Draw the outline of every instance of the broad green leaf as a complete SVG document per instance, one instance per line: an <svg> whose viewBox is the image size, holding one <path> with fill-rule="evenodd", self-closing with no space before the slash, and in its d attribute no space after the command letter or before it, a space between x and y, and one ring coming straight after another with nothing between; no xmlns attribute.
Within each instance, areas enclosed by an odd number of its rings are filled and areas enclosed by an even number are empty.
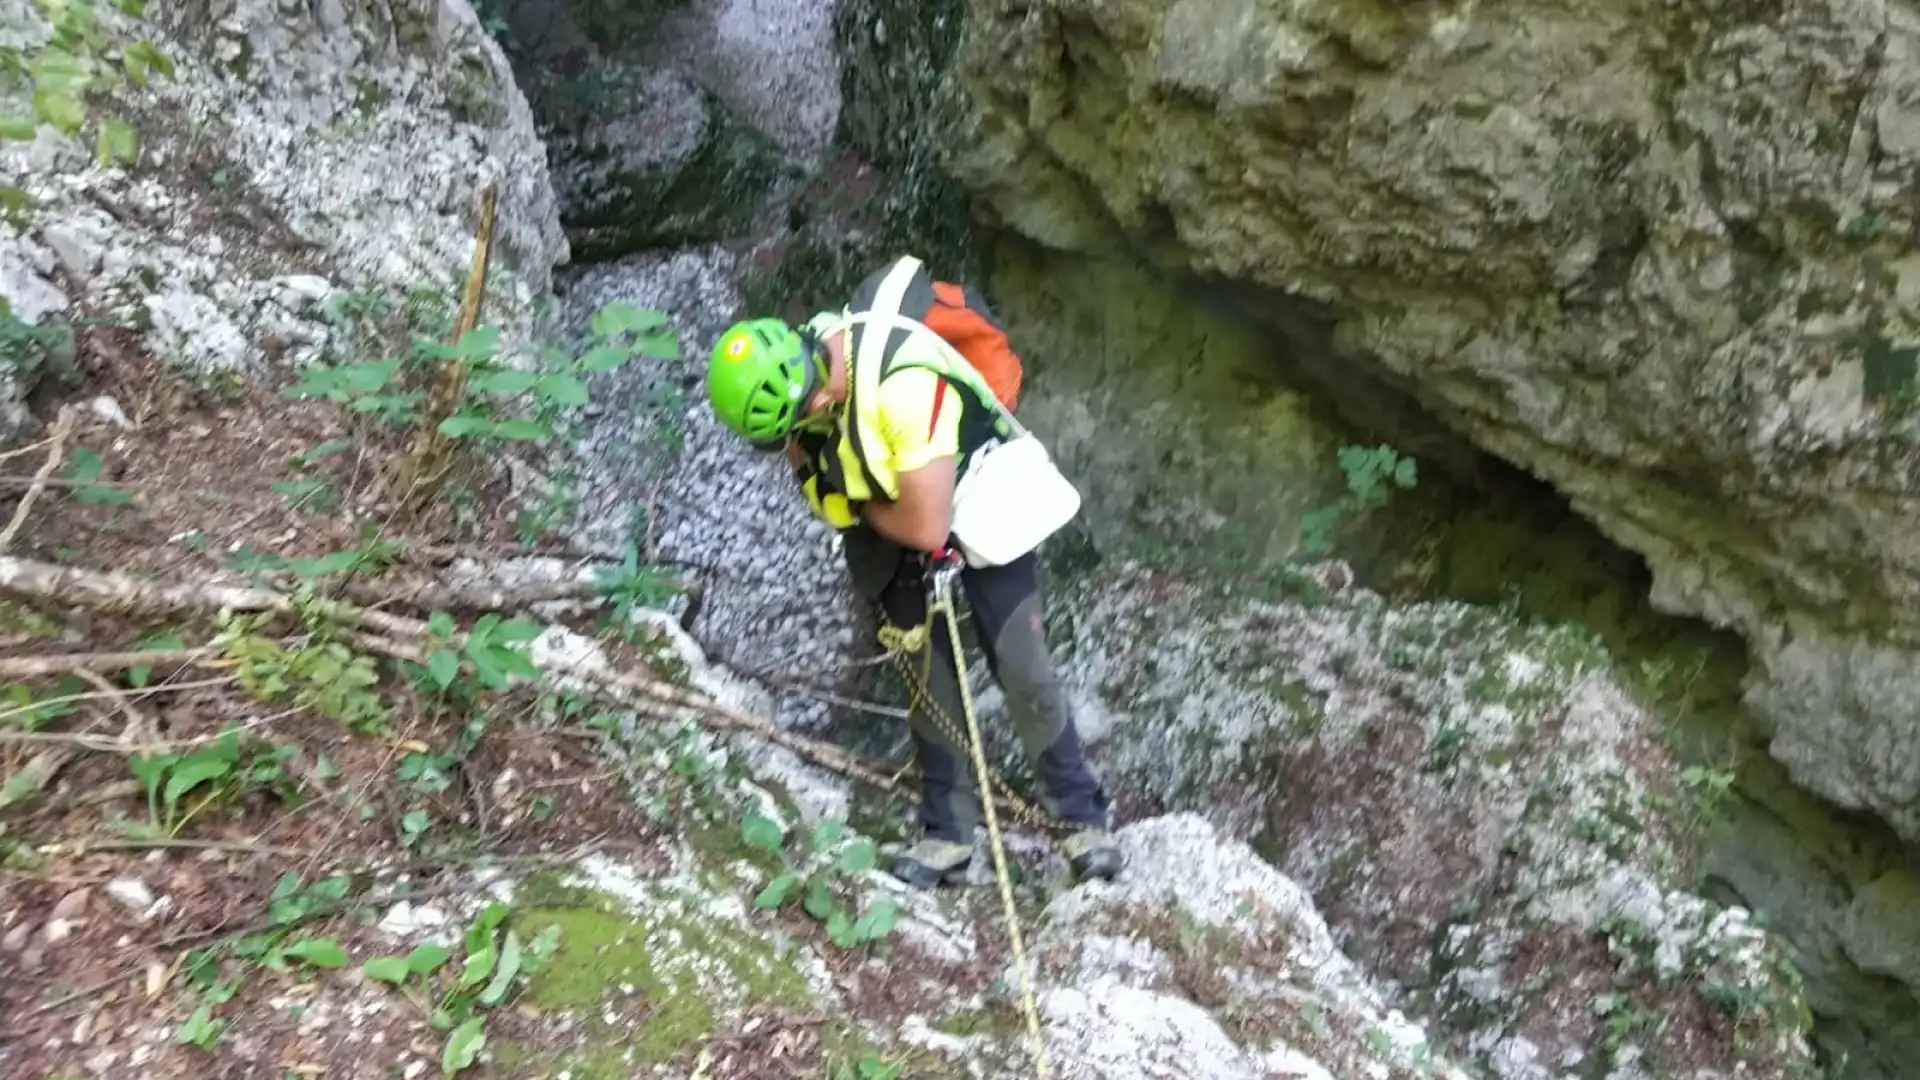
<svg viewBox="0 0 1920 1080"><path fill-rule="evenodd" d="M496 659L501 654L484 643L470 639L465 652L473 664L476 674L484 685L492 689L504 688L508 681L507 673Z"/></svg>
<svg viewBox="0 0 1920 1080"><path fill-rule="evenodd" d="M827 920L840 910L828 885L823 881L816 880L810 883L806 891L803 906L807 913L817 919Z"/></svg>
<svg viewBox="0 0 1920 1080"><path fill-rule="evenodd" d="M829 937L837 945L843 948L851 948L858 943L854 936L853 924L845 911L835 906L824 918Z"/></svg>
<svg viewBox="0 0 1920 1080"><path fill-rule="evenodd" d="M899 904L891 898L882 897L875 900L862 921L869 923L865 936L870 939L877 940L887 937L896 927L901 909Z"/></svg>
<svg viewBox="0 0 1920 1080"><path fill-rule="evenodd" d="M458 675L459 669L459 658L452 650L440 649L430 654L427 665L429 673L436 686L443 690L450 686Z"/></svg>
<svg viewBox="0 0 1920 1080"><path fill-rule="evenodd" d="M538 441L547 438L551 431L544 425L532 420L518 419L505 421L494 426L494 433L503 438L526 441Z"/></svg>
<svg viewBox="0 0 1920 1080"><path fill-rule="evenodd" d="M596 312L591 323L592 334L601 339L611 338L627 332L656 333L670 325L669 317L663 312L618 302L606 304Z"/></svg>
<svg viewBox="0 0 1920 1080"><path fill-rule="evenodd" d="M499 348L500 328L494 325L482 325L474 328L463 335L453 347L452 354L457 357L468 360L489 357L495 354Z"/></svg>
<svg viewBox="0 0 1920 1080"><path fill-rule="evenodd" d="M284 956L304 961L315 966L330 969L344 967L349 961L349 957L337 941L330 939L303 939L285 947L282 951Z"/></svg>
<svg viewBox="0 0 1920 1080"><path fill-rule="evenodd" d="M30 65L36 88L50 94L76 98L84 94L92 80L93 64L89 58L56 48L45 48L35 55Z"/></svg>
<svg viewBox="0 0 1920 1080"><path fill-rule="evenodd" d="M510 905L501 901L492 901L477 916L467 932L465 940L469 951L476 951L483 947L490 939L492 932L503 923L511 911Z"/></svg>
<svg viewBox="0 0 1920 1080"><path fill-rule="evenodd" d="M508 369L499 369L476 372L470 375L468 382L469 387L478 391L509 396L523 393L535 387L542 377L538 373Z"/></svg>
<svg viewBox="0 0 1920 1080"><path fill-rule="evenodd" d="M230 773L233 768L232 762L211 757L186 760L180 763L169 777L162 795L164 802L170 806L176 804L182 796L202 783L217 779Z"/></svg>
<svg viewBox="0 0 1920 1080"><path fill-rule="evenodd" d="M472 1065L486 1045L486 1039L482 1031L483 1017L473 1015L450 1034L443 1053L443 1074L450 1076Z"/></svg>
<svg viewBox="0 0 1920 1080"><path fill-rule="evenodd" d="M522 944L519 935L512 929L508 929L505 933L499 962L488 985L479 996L480 1002L490 1007L497 1005L504 999L520 969Z"/></svg>
<svg viewBox="0 0 1920 1080"><path fill-rule="evenodd" d="M598 346L583 354L577 361L577 366L580 371L591 373L608 371L618 367L627 362L631 356L631 350L616 346ZM31 124L27 133L23 138L32 138Z"/></svg>
<svg viewBox="0 0 1920 1080"><path fill-rule="evenodd" d="M363 393L367 393L381 389L397 374L400 364L398 359L377 361L364 361L343 367L339 371L346 385L353 390Z"/></svg>
<svg viewBox="0 0 1920 1080"><path fill-rule="evenodd" d="M102 122L98 131L96 152L100 163L108 165L121 161L132 162L138 158L139 144L138 135L130 125L115 117L107 117Z"/></svg>
<svg viewBox="0 0 1920 1080"><path fill-rule="evenodd" d="M435 971L450 958L450 950L443 945L429 942L416 946L407 956L404 961L406 970L419 975L428 975Z"/></svg>
<svg viewBox="0 0 1920 1080"><path fill-rule="evenodd" d="M35 138L38 125L36 121L30 118L0 118L0 140L15 141L30 141Z"/></svg>
<svg viewBox="0 0 1920 1080"><path fill-rule="evenodd" d="M875 864L877 849L872 840L862 839L848 846L840 855L838 865L844 873L860 873L870 868Z"/></svg>
<svg viewBox="0 0 1920 1080"><path fill-rule="evenodd" d="M776 877L755 897L754 905L757 909L768 910L777 908L785 902L799 881L797 874L787 872Z"/></svg>
<svg viewBox="0 0 1920 1080"><path fill-rule="evenodd" d="M489 640L505 643L515 643L531 641L541 636L545 629L542 624L525 619L516 619L502 622L491 636Z"/></svg>
<svg viewBox="0 0 1920 1080"><path fill-rule="evenodd" d="M428 619L429 633L438 638L450 638L454 632L454 623L450 615L444 612L433 612Z"/></svg>
<svg viewBox="0 0 1920 1080"><path fill-rule="evenodd" d="M785 836L784 831L777 823L762 815L755 813L748 813L743 820L741 833L743 841L749 846L768 852L777 852L784 842Z"/></svg>
<svg viewBox="0 0 1920 1080"><path fill-rule="evenodd" d="M512 649L500 648L492 651L490 655L503 672L527 679L539 678L540 671L524 653Z"/></svg>
<svg viewBox="0 0 1920 1080"><path fill-rule="evenodd" d="M406 981L410 973L409 962L406 957L388 956L368 960L362 966L363 973L369 978L399 986Z"/></svg>
<svg viewBox="0 0 1920 1080"><path fill-rule="evenodd" d="M478 950L471 951L464 961L458 986L462 989L466 989L481 983L494 971L498 957L495 948L490 943Z"/></svg>
<svg viewBox="0 0 1920 1080"><path fill-rule="evenodd" d="M575 376L567 373L553 373L541 378L535 388L538 396L557 405L573 407L588 405L590 398L585 384Z"/></svg>
<svg viewBox="0 0 1920 1080"><path fill-rule="evenodd" d="M459 438L485 431L492 426L491 421L483 417L470 414L456 414L443 420L438 427L439 433L450 438Z"/></svg>
<svg viewBox="0 0 1920 1080"><path fill-rule="evenodd" d="M833 846L842 836L844 832L844 824L838 821L827 820L819 822L814 828L810 842L812 847L817 851L823 851Z"/></svg>
<svg viewBox="0 0 1920 1080"><path fill-rule="evenodd" d="M96 485L84 485L74 489L73 496L77 501L88 503L112 505L130 505L135 501L131 494L118 488Z"/></svg>
<svg viewBox="0 0 1920 1080"><path fill-rule="evenodd" d="M671 334L643 335L636 344L636 351L649 356L666 360L678 360L681 355L681 348L678 339Z"/></svg>
<svg viewBox="0 0 1920 1080"><path fill-rule="evenodd" d="M104 468L102 461L96 452L86 446L76 446L70 450L70 462L65 478L71 482L82 483L91 481L98 477Z"/></svg>

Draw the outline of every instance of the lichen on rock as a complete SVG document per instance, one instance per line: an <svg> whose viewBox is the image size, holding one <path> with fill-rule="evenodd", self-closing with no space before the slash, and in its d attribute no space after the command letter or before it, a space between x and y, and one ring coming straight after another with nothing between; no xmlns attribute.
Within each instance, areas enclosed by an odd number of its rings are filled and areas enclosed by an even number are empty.
<svg viewBox="0 0 1920 1080"><path fill-rule="evenodd" d="M1511 1079L1556 1077L1578 1060L1624 1069L1638 1059L1671 1075L1704 1078L1741 1065L1752 1075L1791 1077L1812 1061L1805 1037L1811 1018L1780 943L1756 927L1745 910L1716 905L1685 888L1689 833L1700 813L1649 716L1612 678L1603 648L1577 628L1536 628L1458 603L1396 606L1356 587L1338 563L1292 576L1293 597L1268 600L1137 568L1103 571L1073 586L1068 603L1079 631L1073 647L1075 682L1116 714L1101 757L1114 781L1147 807L1201 812L1228 835L1249 840L1325 902L1329 918L1372 969L1397 981L1407 1007L1435 1020L1447 1046Z"/></svg>

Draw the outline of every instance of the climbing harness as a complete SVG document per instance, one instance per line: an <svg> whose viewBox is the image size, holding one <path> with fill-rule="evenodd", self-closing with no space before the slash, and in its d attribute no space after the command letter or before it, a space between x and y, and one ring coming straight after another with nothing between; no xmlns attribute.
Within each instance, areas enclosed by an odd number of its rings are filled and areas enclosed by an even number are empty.
<svg viewBox="0 0 1920 1080"><path fill-rule="evenodd" d="M950 594L941 599L929 588L927 622L909 629L893 625L882 610L879 614L878 641L887 650L879 659L893 659L907 687L913 708L918 708L955 745L969 742L966 732L934 698L929 688L932 659L931 636L937 603L953 623L956 676L963 690L963 701L971 704L970 687L965 668L964 654L958 649L957 611ZM1076 831L1083 827L1057 818L1019 796L1003 778L994 773L984 778L981 794L985 803L997 797L1019 822L1039 832L1058 835ZM955 562L945 569L948 587L963 565ZM910 663L909 656L924 652L923 663L919 671Z"/></svg>
<svg viewBox="0 0 1920 1080"><path fill-rule="evenodd" d="M936 558L929 575L926 623L909 633L884 634L895 627L883 626L883 637L892 636L903 646L913 639L926 648L927 661L930 666L933 652L926 636L937 618L946 623L967 730L967 739L976 773L1006 926L1018 976L1037 1080L1046 1080L1048 1072L1044 1041L1038 1017L1038 1010L998 822L994 799L985 795L989 784L997 782L987 765L984 747L965 666L957 612L953 600L953 585L964 565L954 553ZM926 694L929 714L945 716Z"/></svg>

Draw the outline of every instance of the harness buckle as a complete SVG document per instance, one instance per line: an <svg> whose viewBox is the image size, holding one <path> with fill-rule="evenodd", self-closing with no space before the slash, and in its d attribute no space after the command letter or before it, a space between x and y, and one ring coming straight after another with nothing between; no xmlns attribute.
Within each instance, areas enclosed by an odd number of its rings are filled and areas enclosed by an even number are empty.
<svg viewBox="0 0 1920 1080"><path fill-rule="evenodd" d="M942 590L949 589L965 568L964 556L953 547L944 547L927 556L926 586L928 603L930 607Z"/></svg>

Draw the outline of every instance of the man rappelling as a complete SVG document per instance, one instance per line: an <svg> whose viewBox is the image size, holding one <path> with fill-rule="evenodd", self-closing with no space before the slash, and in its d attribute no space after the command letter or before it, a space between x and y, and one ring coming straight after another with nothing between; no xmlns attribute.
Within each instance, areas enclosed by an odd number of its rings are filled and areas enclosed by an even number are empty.
<svg viewBox="0 0 1920 1080"><path fill-rule="evenodd" d="M866 278L843 311L818 313L797 328L770 317L737 322L719 338L710 355L706 386L716 415L730 429L764 451L784 450L812 512L839 532L853 588L898 628L928 624L933 583L957 572L982 646L1039 783L1045 812L1075 828L1060 844L1077 878L1114 878L1123 860L1107 828L1108 796L1084 755L1068 700L1045 641L1036 547L1078 509L1078 496L1012 414L1020 368L997 324L972 292L932 278L918 259L904 256ZM921 839L890 864L893 875L919 889L960 882L970 867L983 801L965 736L917 702L908 717L921 774ZM963 716L963 675L945 631L934 626L912 661L924 671L928 694L944 718Z"/></svg>

